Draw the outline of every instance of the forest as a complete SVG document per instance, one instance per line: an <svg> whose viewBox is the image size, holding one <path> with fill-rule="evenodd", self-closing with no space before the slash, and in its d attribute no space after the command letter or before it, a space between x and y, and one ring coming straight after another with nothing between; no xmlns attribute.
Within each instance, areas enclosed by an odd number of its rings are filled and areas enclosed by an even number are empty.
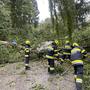
<svg viewBox="0 0 90 90"><path fill-rule="evenodd" d="M90 16L90 2L89 0L48 0L49 6L50 18L47 18L43 21L39 22L39 16L40 12L38 8L37 0L0 0L0 77L2 78L0 81L0 83L4 82L3 80L5 79L3 73L4 71L1 70L5 67L6 69L8 64L10 64L9 70L11 66L11 63L13 68L15 67L13 64L18 65L16 68L19 69L24 66L22 63L23 61L24 63L24 52L23 48L25 44L25 40L29 39L31 43L31 49L32 47L31 54L31 63L38 66L38 64L37 63L42 64L42 61L44 61L46 65L46 58L41 57L39 56L38 58L38 53L37 48L41 46L43 42L51 41L57 39L58 39L60 43L59 44L60 47L63 47L65 43L65 37L67 37L69 41L73 44L73 42L77 42L81 46L88 52L88 60L84 60L85 65L84 66L84 74L83 78L84 82L83 81L84 90L90 90L90 17L88 19L88 16ZM51 88L47 89L42 87L40 83L39 85L35 85L32 89L31 88L27 89L23 88L16 88L16 89L11 86L11 89L9 86L8 90L65 90L67 89L55 89ZM26 75L26 74L26 73L21 71L20 75L21 74ZM4 84L2 84L1 83L0 88L3 87ZM27 74L29 75L31 74L30 70ZM3 90L7 90L4 88L0 89ZM18 73L20 70L17 70ZM67 66L69 65L67 62ZM13 73L14 73L14 69L13 69ZM75 89L71 89L69 90L73 90ZM14 41L15 43L15 44L13 43ZM31 65L31 66L35 67L32 65ZM66 68L65 65L64 68ZM12 83L14 82L12 81L11 81ZM53 83L52 87L54 85ZM40 68L42 67L37 67ZM64 70L59 70L62 71ZM8 87L7 85L6 88Z"/></svg>

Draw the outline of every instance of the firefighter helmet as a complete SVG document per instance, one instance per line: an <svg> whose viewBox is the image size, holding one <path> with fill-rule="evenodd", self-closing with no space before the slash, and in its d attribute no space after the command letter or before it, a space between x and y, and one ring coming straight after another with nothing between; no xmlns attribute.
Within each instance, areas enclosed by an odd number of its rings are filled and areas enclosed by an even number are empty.
<svg viewBox="0 0 90 90"><path fill-rule="evenodd" d="M27 41L26 39L25 44L30 45L30 41L28 39Z"/></svg>
<svg viewBox="0 0 90 90"><path fill-rule="evenodd" d="M73 43L73 47L78 46L80 45L77 43Z"/></svg>

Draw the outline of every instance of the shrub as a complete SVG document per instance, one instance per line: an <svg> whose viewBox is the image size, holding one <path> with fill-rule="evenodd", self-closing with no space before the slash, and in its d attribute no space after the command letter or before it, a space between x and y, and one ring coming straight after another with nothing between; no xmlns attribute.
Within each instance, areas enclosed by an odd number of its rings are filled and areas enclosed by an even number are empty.
<svg viewBox="0 0 90 90"><path fill-rule="evenodd" d="M11 47L13 46L9 46L9 47L4 45L0 45L0 64L10 63L20 61L22 60L22 56L21 55L16 48Z"/></svg>

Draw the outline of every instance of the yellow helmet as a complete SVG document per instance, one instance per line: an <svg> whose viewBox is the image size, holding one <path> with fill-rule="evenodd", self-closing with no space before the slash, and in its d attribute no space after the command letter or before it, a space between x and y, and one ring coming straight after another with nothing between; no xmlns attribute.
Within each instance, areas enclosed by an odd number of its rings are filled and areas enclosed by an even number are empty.
<svg viewBox="0 0 90 90"><path fill-rule="evenodd" d="M59 45L59 41L58 40L54 40L54 43L57 45Z"/></svg>
<svg viewBox="0 0 90 90"><path fill-rule="evenodd" d="M79 44L75 43L73 43L74 48L75 46L79 46Z"/></svg>
<svg viewBox="0 0 90 90"><path fill-rule="evenodd" d="M65 42L66 44L70 43L68 40Z"/></svg>
<svg viewBox="0 0 90 90"><path fill-rule="evenodd" d="M30 41L28 39L27 41L26 39L25 44L30 45Z"/></svg>

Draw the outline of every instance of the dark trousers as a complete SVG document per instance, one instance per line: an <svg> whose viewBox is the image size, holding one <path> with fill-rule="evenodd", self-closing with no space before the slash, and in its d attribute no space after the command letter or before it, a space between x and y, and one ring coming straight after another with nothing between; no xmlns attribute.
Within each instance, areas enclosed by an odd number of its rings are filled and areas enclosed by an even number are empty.
<svg viewBox="0 0 90 90"><path fill-rule="evenodd" d="M79 75L79 74L83 74L83 65L75 65L74 68L74 74Z"/></svg>
<svg viewBox="0 0 90 90"><path fill-rule="evenodd" d="M29 64L29 61L30 57L25 57L25 64Z"/></svg>
<svg viewBox="0 0 90 90"><path fill-rule="evenodd" d="M54 59L48 59L48 64L50 67L54 67Z"/></svg>
<svg viewBox="0 0 90 90"><path fill-rule="evenodd" d="M82 90L82 81L78 82L78 79L82 80L83 78L83 65L75 65L74 68L74 74L77 75L75 82L76 80L76 86L77 90Z"/></svg>
<svg viewBox="0 0 90 90"><path fill-rule="evenodd" d="M74 74L77 75L77 76L82 78L83 74L83 65L74 65Z"/></svg>

